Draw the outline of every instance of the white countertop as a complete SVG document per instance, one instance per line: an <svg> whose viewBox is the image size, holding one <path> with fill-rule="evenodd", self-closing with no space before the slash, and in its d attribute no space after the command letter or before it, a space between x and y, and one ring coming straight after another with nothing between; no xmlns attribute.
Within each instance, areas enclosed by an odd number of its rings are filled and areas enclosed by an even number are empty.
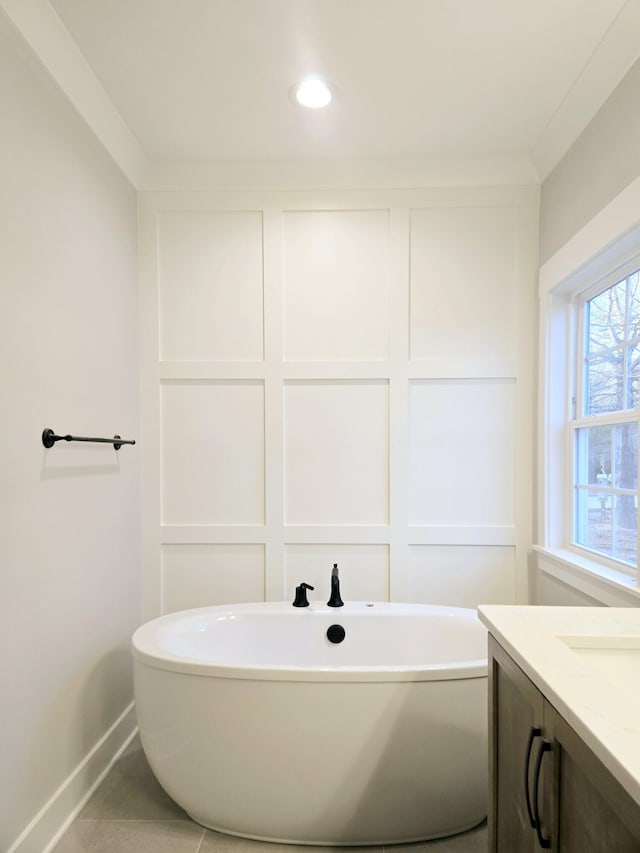
<svg viewBox="0 0 640 853"><path fill-rule="evenodd" d="M625 676L617 665L608 666L607 650L599 660L570 647L610 645L612 651L628 649L633 669L640 660L640 608L508 606L487 605L478 608L480 619L531 680L640 805L640 680Z"/></svg>

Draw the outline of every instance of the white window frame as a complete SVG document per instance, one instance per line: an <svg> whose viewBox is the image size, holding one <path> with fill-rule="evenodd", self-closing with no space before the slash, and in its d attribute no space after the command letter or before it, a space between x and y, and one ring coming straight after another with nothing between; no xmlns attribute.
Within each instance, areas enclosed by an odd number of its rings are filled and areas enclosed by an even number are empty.
<svg viewBox="0 0 640 853"><path fill-rule="evenodd" d="M589 286L573 294L571 307L576 334L573 340L573 351L569 355L569 367L573 386L571 390L571 416L567 425L567 453L571 461L570 502L571 507L567 521L567 545L585 558L601 562L610 569L620 572L634 579L638 578L638 568L615 558L609 558L600 552L574 542L576 537L575 528L577 522L576 493L579 488L591 491L599 487L585 485L580 487L576 486L575 459L577 434L580 429L632 423L638 424L639 408L625 409L591 415L586 413L586 385L585 378L586 346L586 308L588 301L617 284L621 283L640 268L640 249L639 253ZM610 485L602 493L612 496L632 493L637 498L638 492ZM625 346L630 344L625 340Z"/></svg>
<svg viewBox="0 0 640 853"><path fill-rule="evenodd" d="M618 594L632 597L636 606L640 603L637 571L573 543L574 430L576 425L573 403L578 393L576 371L574 367L578 329L578 300L616 283L640 267L640 178L638 178L547 262L540 269L540 361L539 384L537 537L538 568L604 603L623 603ZM629 420L629 413L620 416Z"/></svg>

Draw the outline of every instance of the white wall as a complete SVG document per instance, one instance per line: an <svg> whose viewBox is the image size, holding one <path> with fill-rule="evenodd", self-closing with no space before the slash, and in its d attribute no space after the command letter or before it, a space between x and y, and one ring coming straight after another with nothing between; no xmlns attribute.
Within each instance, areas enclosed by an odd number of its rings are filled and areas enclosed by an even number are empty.
<svg viewBox="0 0 640 853"><path fill-rule="evenodd" d="M601 601L582 592L575 587L545 573L540 572L537 577L535 593L533 599L535 603L558 606L603 606Z"/></svg>
<svg viewBox="0 0 640 853"><path fill-rule="evenodd" d="M139 437L136 194L0 14L0 285L2 292L0 319L0 469L2 476L0 625L2 720L0 731L0 849L42 852L52 835L134 725L131 719L121 723L87 763L83 761L131 704L132 692L128 641L140 618L140 448L60 444L46 452L39 437L46 426L67 434Z"/></svg>
<svg viewBox="0 0 640 853"><path fill-rule="evenodd" d="M640 96L640 60L635 63L564 157L542 184L540 207L540 259L543 264L640 174L640 112L637 107Z"/></svg>
<svg viewBox="0 0 640 853"><path fill-rule="evenodd" d="M312 598L327 599L331 564L340 563L344 599L405 600L471 606L527 600L526 552L531 540L532 498L533 355L538 187L439 188L412 191L236 192L148 192L141 195L143 341L145 602L147 615L198 605L246 600L292 599L295 585L303 580L317 586Z"/></svg>

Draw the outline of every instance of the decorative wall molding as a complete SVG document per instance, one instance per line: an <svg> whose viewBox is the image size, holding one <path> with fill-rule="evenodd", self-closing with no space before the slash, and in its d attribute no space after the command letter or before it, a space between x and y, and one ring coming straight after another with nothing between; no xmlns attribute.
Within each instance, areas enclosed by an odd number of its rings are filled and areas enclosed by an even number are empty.
<svg viewBox="0 0 640 853"><path fill-rule="evenodd" d="M506 604L527 599L526 553L531 541L533 429L533 366L538 186L432 187L428 189L187 192L152 192L140 194L143 415L145 614L211 603L286 598L298 574L323 589L323 566L343 559L343 582L352 597L468 604L475 598Z"/></svg>

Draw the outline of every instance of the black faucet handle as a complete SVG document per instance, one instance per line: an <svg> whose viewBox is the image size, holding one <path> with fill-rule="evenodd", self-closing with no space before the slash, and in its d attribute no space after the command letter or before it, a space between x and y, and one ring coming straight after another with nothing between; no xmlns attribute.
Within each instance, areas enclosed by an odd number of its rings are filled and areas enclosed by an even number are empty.
<svg viewBox="0 0 640 853"><path fill-rule="evenodd" d="M304 582L296 587L295 598L293 605L295 607L308 607L309 603L307 599L307 590L314 590L314 587Z"/></svg>

